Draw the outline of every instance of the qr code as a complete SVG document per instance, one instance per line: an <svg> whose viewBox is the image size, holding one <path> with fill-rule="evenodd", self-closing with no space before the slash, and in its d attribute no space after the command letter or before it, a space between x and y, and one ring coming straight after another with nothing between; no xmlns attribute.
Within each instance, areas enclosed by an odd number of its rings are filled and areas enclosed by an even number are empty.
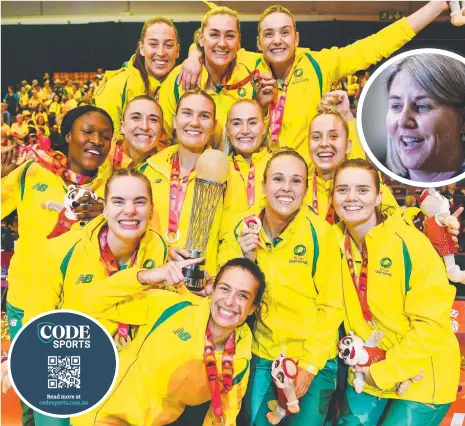
<svg viewBox="0 0 465 426"><path fill-rule="evenodd" d="M80 356L48 356L48 389L69 388L80 388Z"/></svg>

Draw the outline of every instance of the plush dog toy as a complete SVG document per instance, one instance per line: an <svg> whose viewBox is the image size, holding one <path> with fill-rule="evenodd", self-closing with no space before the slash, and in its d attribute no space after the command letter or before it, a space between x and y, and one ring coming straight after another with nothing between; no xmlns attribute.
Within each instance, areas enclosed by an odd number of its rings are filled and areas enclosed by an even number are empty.
<svg viewBox="0 0 465 426"><path fill-rule="evenodd" d="M48 210L53 210L58 212L59 214L57 222L52 232L48 235L48 239L54 238L70 230L71 226L78 221L78 216L74 213L74 209L80 205L78 201L81 197L87 195L97 201L98 197L91 188L84 186L78 186L71 184L68 188L67 192L64 198L64 204L52 201L47 201L44 206Z"/></svg>
<svg viewBox="0 0 465 426"><path fill-rule="evenodd" d="M297 366L295 362L282 353L273 361L271 374L278 391L278 400L268 401L268 407L271 411L266 414L267 419L271 424L276 425L286 416L300 411L298 399L297 399L294 388L294 380L297 375Z"/></svg>
<svg viewBox="0 0 465 426"><path fill-rule="evenodd" d="M451 235L447 232L447 228L460 229L460 224L457 218L450 214L450 205L448 200L433 188L429 188L423 191L419 199L421 209L427 217L424 222L424 231L436 250L444 260L449 280L458 283L465 283L465 271L461 271L458 265L456 265L454 255L458 252Z"/></svg>
<svg viewBox="0 0 465 426"><path fill-rule="evenodd" d="M451 11L450 17L451 15L451 23L455 26L460 26L465 25L465 1L454 0L449 2L449 3Z"/></svg>

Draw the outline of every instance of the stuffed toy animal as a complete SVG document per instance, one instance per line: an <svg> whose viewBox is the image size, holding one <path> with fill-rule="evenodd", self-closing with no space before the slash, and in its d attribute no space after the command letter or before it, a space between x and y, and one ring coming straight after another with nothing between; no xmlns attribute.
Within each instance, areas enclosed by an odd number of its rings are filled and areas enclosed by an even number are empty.
<svg viewBox="0 0 465 426"><path fill-rule="evenodd" d="M294 380L297 375L297 366L295 362L282 353L273 361L271 374L278 391L278 400L268 401L268 407L271 411L266 414L267 419L271 424L276 425L286 416L300 411L299 402L296 396L294 388Z"/></svg>
<svg viewBox="0 0 465 426"><path fill-rule="evenodd" d="M429 188L423 191L419 199L421 209L427 217L424 222L424 231L436 250L444 260L449 280L456 283L465 283L465 271L461 271L458 265L456 265L454 256L458 251L452 239L452 236L447 232L447 228L460 229L460 224L457 218L450 214L449 201L433 188Z"/></svg>
<svg viewBox="0 0 465 426"><path fill-rule="evenodd" d="M339 356L344 362L346 365L363 367L364 366L369 366L372 364L385 359L386 351L376 347L378 341L383 337L383 333L379 331L374 331L365 343L363 339L351 332L340 340L338 344ZM365 384L363 374L364 373L355 373L354 388L357 393L362 393Z"/></svg>
<svg viewBox="0 0 465 426"><path fill-rule="evenodd" d="M451 11L450 17L451 15L451 23L455 26L460 26L465 25L465 1L454 0L449 2L449 3Z"/></svg>
<svg viewBox="0 0 465 426"><path fill-rule="evenodd" d="M376 346L385 334L381 331L373 331L367 341L364 342L362 338L356 335L351 331L348 335L342 338L338 343L339 357L343 360L346 365L362 367L369 366L377 362L384 360L386 356L386 352ZM396 386L396 393L401 397L409 388L411 383L415 383L421 380L424 376L424 371L422 368L418 375L402 382L399 382ZM362 393L365 383L362 372L355 372L354 388L357 393Z"/></svg>
<svg viewBox="0 0 465 426"><path fill-rule="evenodd" d="M78 186L71 184L68 188L67 192L64 198L64 204L53 201L47 201L43 206L48 210L53 210L58 212L59 214L57 222L52 232L48 235L48 239L54 238L70 230L71 226L78 221L78 216L74 213L74 209L80 205L78 201L81 197L87 195L97 201L98 197L91 188L84 186Z"/></svg>

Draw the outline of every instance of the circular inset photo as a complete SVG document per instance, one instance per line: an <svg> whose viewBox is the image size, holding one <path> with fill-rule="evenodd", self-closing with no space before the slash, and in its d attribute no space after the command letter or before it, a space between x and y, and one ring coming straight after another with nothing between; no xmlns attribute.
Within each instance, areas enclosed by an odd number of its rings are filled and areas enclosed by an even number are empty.
<svg viewBox="0 0 465 426"><path fill-rule="evenodd" d="M445 50L433 49L417 49L393 57L376 70L365 86L358 105L357 127L362 143L367 154L377 167L394 179L403 183L419 187L437 187L456 182L465 178L465 58Z"/></svg>
<svg viewBox="0 0 465 426"><path fill-rule="evenodd" d="M56 310L35 317L17 333L11 345L8 360L8 372L12 385L19 396L25 403L40 413L51 417L64 418L85 413L97 405L108 395L116 381L118 366L118 357L116 348L108 331L94 319L87 315L78 312L65 310Z"/></svg>

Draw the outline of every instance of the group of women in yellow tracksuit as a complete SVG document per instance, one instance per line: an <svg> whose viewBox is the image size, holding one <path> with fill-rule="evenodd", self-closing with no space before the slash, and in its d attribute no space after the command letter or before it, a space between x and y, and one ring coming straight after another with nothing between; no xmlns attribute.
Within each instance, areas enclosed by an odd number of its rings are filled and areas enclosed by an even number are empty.
<svg viewBox="0 0 465 426"><path fill-rule="evenodd" d="M323 425L338 377L337 344L340 323L366 340L374 329L385 334L377 345L388 352L385 360L363 369L366 385L361 395L348 385L337 421L342 425L407 424L439 425L457 392L460 353L450 325L449 313L454 295L441 260L425 237L400 215L395 199L363 156L345 94L336 92L319 104L331 81L373 64L396 51L441 12L445 5L433 2L374 35L341 49L335 48L318 52L298 47L299 38L293 16L282 6L271 6L261 16L258 28L259 55L240 49L240 23L237 14L227 7L212 8L205 16L186 64L173 69L179 50L176 28L169 19L155 18L145 23L135 55L121 71L108 72L95 98L98 107L80 107L69 112L61 127L71 149L68 158L47 168L46 162L26 162L1 180L3 216L18 207L21 239L9 276L8 312L12 335L25 319L54 308L76 309L94 316L111 332L120 348L120 369L116 386L104 403L82 416L57 420L34 413L35 425L151 424L234 424L242 405L248 424L267 425L268 402L276 398L270 372L273 361L281 352L298 363L295 387L301 410L282 421L290 425ZM198 296L183 287L182 268L198 261L186 258L185 244L193 200L197 158L209 147L221 148L230 158L231 172L222 201L217 208L205 255L206 270L214 283ZM63 235L47 240L59 219L58 212L48 208L50 201L61 201L70 183L89 186L101 199L76 208L80 219ZM421 369L424 377L399 397L395 386L416 376ZM245 218L257 216L263 225L257 231L247 227ZM256 313L253 336L244 320ZM200 89L186 90L190 82L199 80ZM110 144L115 128L122 134ZM43 256L37 257L37 246L44 247ZM161 150L168 140L174 145ZM42 268L45 255L49 268Z"/></svg>

